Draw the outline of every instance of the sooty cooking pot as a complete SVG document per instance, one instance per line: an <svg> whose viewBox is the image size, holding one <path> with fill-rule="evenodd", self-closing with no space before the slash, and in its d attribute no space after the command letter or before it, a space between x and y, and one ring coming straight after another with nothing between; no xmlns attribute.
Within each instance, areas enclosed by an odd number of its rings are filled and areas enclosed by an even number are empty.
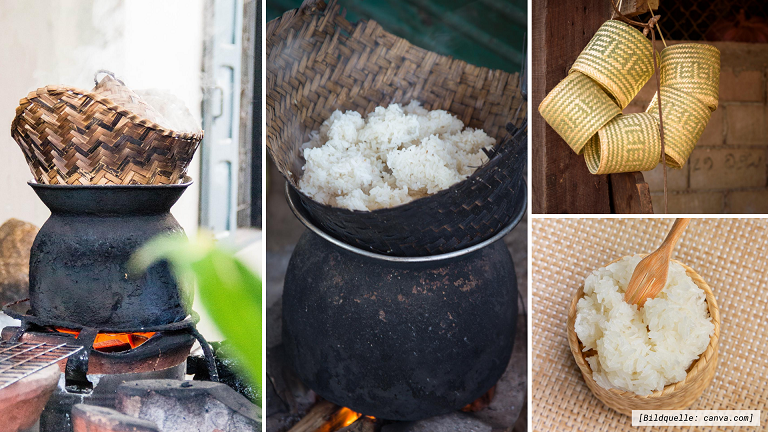
<svg viewBox="0 0 768 432"><path fill-rule="evenodd" d="M325 399L363 414L385 419L410 421L446 413L461 408L481 396L496 383L507 367L512 351L517 313L517 286L512 257L501 238L516 225L525 209L508 227L491 239L467 249L443 255L412 258L392 257L359 250L335 239L314 226L293 191L288 189L288 201L297 216L309 229L299 240L287 269L283 295L283 343L290 364L304 383Z"/></svg>
<svg viewBox="0 0 768 432"><path fill-rule="evenodd" d="M30 266L30 303L32 315L53 320L70 322L89 327L130 328L165 324L183 320L187 314L185 306L188 302L183 297L166 263L162 262L153 265L140 278L128 274L127 263L132 254L147 241L161 233L183 233L183 229L169 211L190 183L167 185L46 185L29 182L31 186L52 214L39 231L31 249Z"/></svg>

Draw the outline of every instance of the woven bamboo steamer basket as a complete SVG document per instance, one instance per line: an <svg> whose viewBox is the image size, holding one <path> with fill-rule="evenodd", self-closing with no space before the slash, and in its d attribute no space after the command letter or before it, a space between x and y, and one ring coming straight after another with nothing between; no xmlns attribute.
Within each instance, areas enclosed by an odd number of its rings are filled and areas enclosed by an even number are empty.
<svg viewBox="0 0 768 432"><path fill-rule="evenodd" d="M648 81L653 74L654 70L651 41L638 30L626 23L616 20L608 20L601 26L573 64L570 72L577 71L588 76L603 87L606 91L616 102L622 110L626 107Z"/></svg>
<svg viewBox="0 0 768 432"><path fill-rule="evenodd" d="M663 49L661 53L660 70L661 87L672 87L700 99L712 112L718 108L719 95L720 69L720 51L714 46L698 43L686 43L673 45Z"/></svg>
<svg viewBox="0 0 768 432"><path fill-rule="evenodd" d="M621 110L601 86L589 77L579 72L572 72L548 93L539 106L539 112L545 120L577 154L582 154L585 146L596 133L607 123L612 119L621 114Z"/></svg>
<svg viewBox="0 0 768 432"><path fill-rule="evenodd" d="M45 184L94 184L105 185L144 184L175 184L183 181L190 162L203 137L203 133L181 133L166 128L128 109L99 93L66 86L57 85L40 88L21 99L11 126L11 134L21 149L36 181ZM118 96L119 92L112 88L112 95Z"/></svg>
<svg viewBox="0 0 768 432"><path fill-rule="evenodd" d="M586 146L584 152L585 160L589 171L593 174L604 174L652 170L658 164L661 151L661 144L658 121L650 113L637 113L626 115L620 115L611 120L595 134Z"/></svg>
<svg viewBox="0 0 768 432"><path fill-rule="evenodd" d="M524 174L527 146L526 132L511 128L514 138L506 128L516 109L525 103L518 89L518 76L506 72L479 67L414 46L407 41L387 32L373 20L351 23L346 20L337 1L306 0L299 9L290 11L267 24L267 148L278 169L296 191L314 222L336 238L362 249L396 256L420 256L446 253L476 244L492 236L511 221L525 200ZM426 109L443 109L455 115L468 127L482 129L497 141L494 157L467 179L445 190L400 206L364 212L331 207L314 201L297 189L303 163L300 149L311 131L318 130L323 122L336 110L355 110L365 116L377 107L419 100Z"/></svg>
<svg viewBox="0 0 768 432"><path fill-rule="evenodd" d="M576 292L569 307L567 325L567 336L571 351L576 362L588 387L596 397L607 406L624 415L631 416L631 410L672 410L688 408L694 401L698 399L714 378L717 365L718 347L720 332L720 316L717 302L711 289L705 281L690 267L676 260L671 260L683 267L694 282L699 287L705 292L708 309L714 325L714 331L709 344L705 350L689 368L685 378L681 381L666 386L661 390L646 396L640 396L632 392L615 389L606 389L598 385L592 377L592 371L582 351L583 347L574 329L576 317L577 304L583 295L583 284ZM608 264L619 261L615 260Z"/></svg>
<svg viewBox="0 0 768 432"><path fill-rule="evenodd" d="M665 145L665 158L668 166L681 169L690 156L696 144L703 133L711 117L712 111L699 99L693 95L673 87L661 87L663 106ZM658 93L653 98L646 111L658 121L659 117L658 110Z"/></svg>

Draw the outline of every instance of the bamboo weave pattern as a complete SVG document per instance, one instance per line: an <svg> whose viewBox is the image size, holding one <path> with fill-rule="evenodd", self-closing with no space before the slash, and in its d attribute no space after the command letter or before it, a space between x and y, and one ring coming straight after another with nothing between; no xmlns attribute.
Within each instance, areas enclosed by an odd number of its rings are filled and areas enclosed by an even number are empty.
<svg viewBox="0 0 768 432"><path fill-rule="evenodd" d="M531 236L532 324L532 397L536 404L533 411L531 429L538 431L580 430L602 432L627 432L641 430L631 425L631 419L609 408L589 389L570 348L567 332L568 310L575 294L590 271L622 256L654 251L663 240L674 219L623 218L559 219L533 219ZM710 287L717 301L721 323L717 353L718 362L712 382L689 409L760 409L768 405L768 389L763 378L768 367L768 315L763 312L768 305L768 291L762 288L768 284L768 258L764 252L768 244L768 221L761 219L693 219L674 251L673 258L693 268ZM733 427L667 427L671 431L732 431Z"/></svg>
<svg viewBox="0 0 768 432"><path fill-rule="evenodd" d="M48 86L32 92L21 100L11 127L11 135L20 147L37 182L47 184L175 184L183 180L190 162L202 138L202 132L195 134L178 133L164 128L124 109L110 100L97 94L66 86Z"/></svg>
<svg viewBox="0 0 768 432"><path fill-rule="evenodd" d="M323 205L298 191L302 203L317 224L330 234L351 245L378 253L402 256L419 256L450 252L481 242L506 226L521 209L526 191L523 175L526 165L527 131L507 127L518 107L525 113L525 101L519 91L517 74L479 67L420 48L386 31L373 20L349 23L336 0L327 2L306 0L301 7L267 23L266 144L270 155L283 176L297 190L303 164L300 149L311 131L316 130L336 110L354 110L365 116L379 106L418 100L428 110L443 109L457 116L467 127L480 128L497 140L494 156L471 176L447 189L399 206L366 212L355 211Z"/></svg>
<svg viewBox="0 0 768 432"><path fill-rule="evenodd" d="M642 88L654 73L651 42L640 32L626 23L615 20L609 20L601 26L573 64L570 72L577 71L588 76L598 83L609 93L623 110Z"/></svg>
<svg viewBox="0 0 768 432"><path fill-rule="evenodd" d="M626 171L645 171L653 169L658 163L661 147L658 119L647 113L636 113L638 114L619 115L599 130L597 134L593 136L585 150L585 159L591 174L603 174Z"/></svg>
<svg viewBox="0 0 768 432"><path fill-rule="evenodd" d="M603 24L575 62L568 76L550 91L539 106L539 111L545 120L577 154L584 154L586 164L592 174L603 174L652 170L660 160L660 139L657 94L642 117L619 115L653 74L653 60L650 41L639 31L620 21L611 20ZM709 45L689 43L670 46L662 51L658 59L663 105L665 145L665 160L672 168L681 168L688 159L718 103L719 94L720 54L717 48ZM603 94L612 99L613 110L596 94L595 87ZM594 86L580 81L584 75L592 79ZM652 116L656 121L655 129L648 116Z"/></svg>
<svg viewBox="0 0 768 432"><path fill-rule="evenodd" d="M585 145L597 132L603 126L613 118L619 115L621 111L614 101L605 93L597 83L584 74L577 72L572 72L549 93L539 106L540 113L555 130L571 147L577 154L581 154Z"/></svg>

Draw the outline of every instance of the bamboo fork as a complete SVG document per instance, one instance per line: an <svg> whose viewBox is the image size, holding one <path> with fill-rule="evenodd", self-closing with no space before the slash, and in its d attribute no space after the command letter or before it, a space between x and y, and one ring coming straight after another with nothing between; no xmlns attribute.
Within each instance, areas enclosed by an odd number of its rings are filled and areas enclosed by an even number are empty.
<svg viewBox="0 0 768 432"><path fill-rule="evenodd" d="M677 218L664 241L658 249L641 260L635 269L626 289L624 297L625 302L638 305L638 307L642 307L647 299L653 298L665 287L668 275L669 263L673 249L679 239L682 235L691 219L689 218Z"/></svg>

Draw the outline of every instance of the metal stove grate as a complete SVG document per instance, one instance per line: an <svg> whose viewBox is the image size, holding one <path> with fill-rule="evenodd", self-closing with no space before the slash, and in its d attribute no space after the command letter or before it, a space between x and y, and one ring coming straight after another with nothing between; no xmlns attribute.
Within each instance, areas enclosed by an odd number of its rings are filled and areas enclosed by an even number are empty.
<svg viewBox="0 0 768 432"><path fill-rule="evenodd" d="M83 346L75 346L63 344L37 343L14 343L3 340L0 344L0 389L8 386L73 354L81 350Z"/></svg>

